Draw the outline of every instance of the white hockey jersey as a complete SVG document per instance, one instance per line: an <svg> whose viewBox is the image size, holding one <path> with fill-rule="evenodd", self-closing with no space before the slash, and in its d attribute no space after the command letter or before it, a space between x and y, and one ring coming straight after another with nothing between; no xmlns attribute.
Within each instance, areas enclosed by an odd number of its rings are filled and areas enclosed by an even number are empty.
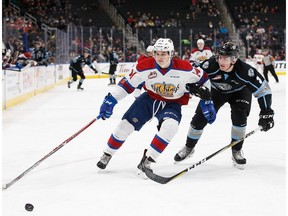
<svg viewBox="0 0 288 216"><path fill-rule="evenodd" d="M190 60L189 58L190 62L198 64L202 62L207 59L208 59L213 55L211 49L210 51L209 47L204 47L204 49L203 50L199 50L199 48L194 48L191 53Z"/></svg>
<svg viewBox="0 0 288 216"><path fill-rule="evenodd" d="M255 54L253 58L254 63L257 64L263 64L263 60L264 56L263 54Z"/></svg>
<svg viewBox="0 0 288 216"><path fill-rule="evenodd" d="M188 104L189 98L189 93L186 88L186 84L191 83L198 83L202 84L210 89L211 88L211 84L206 73L202 69L193 67L188 61L173 58L169 67L165 69L160 68L156 62L154 58L148 58L139 62L129 75L126 75L118 84L112 94L117 100L121 100L123 98L127 95L133 92L134 90L139 84L144 83L144 86L149 96L154 99L169 102L176 102L183 105Z"/></svg>

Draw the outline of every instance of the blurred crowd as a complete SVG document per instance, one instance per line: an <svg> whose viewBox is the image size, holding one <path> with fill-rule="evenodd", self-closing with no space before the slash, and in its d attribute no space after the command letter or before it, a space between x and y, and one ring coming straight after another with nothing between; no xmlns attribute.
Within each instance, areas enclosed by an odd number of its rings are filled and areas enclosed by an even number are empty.
<svg viewBox="0 0 288 216"><path fill-rule="evenodd" d="M8 28L6 40L2 42L2 67L7 69L11 65L17 65L20 69L33 60L33 65L47 65L54 62L56 46L48 46L47 41L45 43L41 24L45 24L52 28L56 28L67 32L67 26L72 23L76 25L91 26L96 21L89 17L84 22L80 15L93 10L102 10L100 4L96 1L89 5L84 2L78 2L80 5L77 10L73 9L71 1L61 0L49 0L45 1L35 0L20 0L22 13L16 11L8 5L3 6L3 17L4 27ZM185 7L186 13L171 10L169 16L163 16L146 11L133 11L127 10L125 14L122 14L128 24L134 31L142 29L149 31L151 29L157 32L158 29L169 28L183 28L187 27L187 23L195 23L205 15L208 21L203 28L203 32L199 31L195 32L189 38L183 38L183 48L180 54L178 49L176 55L184 59L188 58L191 52L192 47L196 47L196 41L200 38L204 39L206 45L213 51L222 44L229 39L229 33L227 29L220 20L220 14L215 4L215 0L192 0ZM247 58L252 57L256 53L258 49L268 49L276 60L285 60L285 41L283 30L269 21L269 14L276 14L281 11L276 2L273 8L259 2L253 2L249 5L244 1L240 5L232 8L236 26L239 30L241 35L247 46ZM114 51L119 57L120 61L135 62L141 53L138 52L137 47L131 46L123 47L124 41L122 32L114 26L110 26L111 30L115 30L113 35L108 31L103 34L96 33L84 39L80 37L73 38L72 45L78 48L70 52L71 57L80 54L84 47L88 47L92 49L93 57L99 62L108 62L108 53L107 48L112 45ZM117 9L121 9L126 8L127 0L116 0L112 2ZM159 37L156 33L153 38L149 38L149 42L146 41L145 46L151 45ZM38 22L33 22L23 15L23 13L28 13L34 16ZM243 16L246 12L254 15L249 17ZM266 14L265 18L261 18L263 14ZM138 38L141 39L141 33ZM53 40L53 34L50 39Z"/></svg>

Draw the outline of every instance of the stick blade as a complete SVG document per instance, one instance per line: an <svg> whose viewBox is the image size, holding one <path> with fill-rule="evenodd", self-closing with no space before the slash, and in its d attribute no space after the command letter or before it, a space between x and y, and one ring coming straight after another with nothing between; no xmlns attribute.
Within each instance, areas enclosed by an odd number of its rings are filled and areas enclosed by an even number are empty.
<svg viewBox="0 0 288 216"><path fill-rule="evenodd" d="M2 191L7 189L8 187L8 185L7 184L3 184L2 187Z"/></svg>
<svg viewBox="0 0 288 216"><path fill-rule="evenodd" d="M166 177L155 174L152 169L150 169L146 167L144 167L144 171L147 177L153 181L161 184L166 184L171 181L178 177L179 177L186 173L188 170L186 169L178 173L177 174L170 177Z"/></svg>

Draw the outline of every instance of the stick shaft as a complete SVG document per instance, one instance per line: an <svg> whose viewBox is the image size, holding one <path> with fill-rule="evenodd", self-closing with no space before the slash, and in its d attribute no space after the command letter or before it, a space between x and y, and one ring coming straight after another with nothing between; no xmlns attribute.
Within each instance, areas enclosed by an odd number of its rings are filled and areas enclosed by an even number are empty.
<svg viewBox="0 0 288 216"><path fill-rule="evenodd" d="M26 170L14 179L8 183L4 184L4 186L2 186L2 190L4 190L8 188L12 185L18 181L22 178L32 170L38 166L39 164L52 155L77 136L85 130L97 120L102 117L100 116L99 116L95 119L94 119L91 121L85 126L77 132L71 136L54 149L39 160Z"/></svg>

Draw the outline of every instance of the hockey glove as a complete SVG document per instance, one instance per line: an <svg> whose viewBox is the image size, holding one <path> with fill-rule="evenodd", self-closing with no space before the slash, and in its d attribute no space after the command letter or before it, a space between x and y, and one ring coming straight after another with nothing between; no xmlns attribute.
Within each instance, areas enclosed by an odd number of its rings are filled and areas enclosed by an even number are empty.
<svg viewBox="0 0 288 216"><path fill-rule="evenodd" d="M187 83L186 88L189 92L191 94L201 98L203 100L207 101L211 100L211 91L206 87L199 84L193 83L189 84L188 85Z"/></svg>
<svg viewBox="0 0 288 216"><path fill-rule="evenodd" d="M266 110L261 110L259 116L259 120L258 125L261 126L262 126L262 131L268 131L270 129L274 127L274 122L273 115L274 117L274 112L271 108Z"/></svg>
<svg viewBox="0 0 288 216"><path fill-rule="evenodd" d="M216 117L216 110L215 110L213 101L209 100L208 101L200 100L200 106L202 110L202 112L204 116L207 120L208 123L211 124L215 121Z"/></svg>
<svg viewBox="0 0 288 216"><path fill-rule="evenodd" d="M106 118L110 118L110 117L113 113L114 106L117 104L117 100L110 94L112 93L108 93L107 97L106 95L103 102L100 108L100 114L102 119L105 120Z"/></svg>

